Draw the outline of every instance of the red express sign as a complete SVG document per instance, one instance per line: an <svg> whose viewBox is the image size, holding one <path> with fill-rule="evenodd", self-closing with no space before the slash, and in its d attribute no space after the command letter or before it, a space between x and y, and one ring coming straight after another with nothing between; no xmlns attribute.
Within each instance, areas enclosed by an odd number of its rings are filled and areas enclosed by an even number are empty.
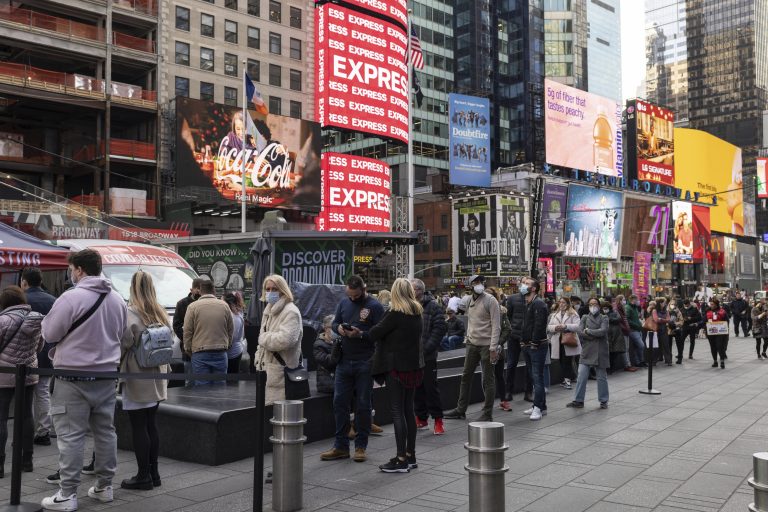
<svg viewBox="0 0 768 512"><path fill-rule="evenodd" d="M321 194L323 208L317 220L318 231L349 231L353 230L386 232L391 231L391 174L390 167L383 162L368 158L335 153L324 153L322 157L321 167L322 171Z"/></svg>
<svg viewBox="0 0 768 512"><path fill-rule="evenodd" d="M346 0L346 3L360 7L366 10L392 19L399 22L405 27L407 26L407 4L406 0ZM315 1L319 4L319 0Z"/></svg>
<svg viewBox="0 0 768 512"><path fill-rule="evenodd" d="M322 125L363 132L408 142L408 82L406 61L407 39L405 31L397 25L332 4L326 4L316 8L316 74L317 78L316 109L317 121Z"/></svg>

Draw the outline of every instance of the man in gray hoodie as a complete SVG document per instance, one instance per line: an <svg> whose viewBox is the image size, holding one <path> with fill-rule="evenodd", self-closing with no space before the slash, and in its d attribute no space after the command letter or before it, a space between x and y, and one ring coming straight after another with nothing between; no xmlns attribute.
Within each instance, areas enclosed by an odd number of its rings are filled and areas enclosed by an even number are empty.
<svg viewBox="0 0 768 512"><path fill-rule="evenodd" d="M71 279L75 286L59 297L42 323L42 333L47 342L56 344L51 353L54 369L61 370L107 372L117 372L121 354L120 341L126 325L127 308L124 300L112 287L110 281L101 276L102 268L101 255L92 249L86 249L69 255L69 268ZM103 503L111 502L113 498L112 482L117 466L117 438L114 425L116 390L114 379L97 379L93 377L56 377L50 411L56 432L59 452L60 490L52 496L42 500L42 505L46 510L77 510L77 490L80 483L85 436L90 427L94 440L96 484L88 490L88 496Z"/></svg>

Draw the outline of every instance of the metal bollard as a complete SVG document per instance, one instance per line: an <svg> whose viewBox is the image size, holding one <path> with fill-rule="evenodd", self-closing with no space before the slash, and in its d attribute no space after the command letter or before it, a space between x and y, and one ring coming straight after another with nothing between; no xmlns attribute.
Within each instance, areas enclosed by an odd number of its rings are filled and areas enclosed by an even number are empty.
<svg viewBox="0 0 768 512"><path fill-rule="evenodd" d="M749 504L749 510L753 512L768 512L768 452L760 452L753 454L753 477L748 480L749 485L754 488L754 503Z"/></svg>
<svg viewBox="0 0 768 512"><path fill-rule="evenodd" d="M274 403L273 410L274 416L270 421L273 426L273 434L270 438L273 448L273 465L272 510L279 512L291 512L301 510L303 506L303 443L307 440L303 433L303 427L307 420L303 416L303 401L278 401Z"/></svg>
<svg viewBox="0 0 768 512"><path fill-rule="evenodd" d="M505 463L505 457L504 453L508 448L504 441L504 424L497 422L473 422L468 425L468 441L464 446L468 453L468 462L464 467L469 473L469 512L505 511L505 489L504 474L510 469Z"/></svg>

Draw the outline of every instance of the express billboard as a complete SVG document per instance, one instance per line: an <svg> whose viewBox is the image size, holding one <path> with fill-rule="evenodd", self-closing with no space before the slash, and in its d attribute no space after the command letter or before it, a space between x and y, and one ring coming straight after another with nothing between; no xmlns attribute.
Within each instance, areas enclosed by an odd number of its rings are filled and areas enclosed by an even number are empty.
<svg viewBox="0 0 768 512"><path fill-rule="evenodd" d="M322 210L316 221L318 231L348 231L353 230L386 232L391 230L391 171L389 166L383 162L368 158L337 153L323 153L322 158Z"/></svg>
<svg viewBox="0 0 768 512"><path fill-rule="evenodd" d="M211 188L222 198L240 203L243 191L242 180L242 163L245 159L245 184L246 200L249 204L273 208L287 208L317 211L320 203L320 164L321 142L320 126L316 123L277 115L250 112L257 132L255 136L247 135L244 147L242 139L244 123L241 109L233 107L181 97L175 99L177 128L176 188L182 190L187 187Z"/></svg>
<svg viewBox="0 0 768 512"><path fill-rule="evenodd" d="M623 212L623 194L619 192L582 186L570 185L568 199L568 213L565 227L566 233L565 256L609 259L618 259L619 253Z"/></svg>
<svg viewBox="0 0 768 512"><path fill-rule="evenodd" d="M639 180L671 186L675 185L674 113L670 110L638 99L629 101L627 105L627 122L628 148L627 163L628 175Z"/></svg>
<svg viewBox="0 0 768 512"><path fill-rule="evenodd" d="M345 0L341 3L356 6L368 11L391 19L400 23L403 27L407 27L407 4L406 0ZM319 3L325 0L315 0L315 3Z"/></svg>
<svg viewBox="0 0 768 512"><path fill-rule="evenodd" d="M570 87L545 78L545 134L546 160L548 164L619 177L623 177L623 143L621 125L622 105L613 100Z"/></svg>
<svg viewBox="0 0 768 512"><path fill-rule="evenodd" d="M315 8L316 39L315 70L317 79L316 102L316 118L320 125L368 133L382 137L391 138L407 143L409 135L408 118L409 99L406 55L408 40L405 30L400 26L345 7L329 3Z"/></svg>
<svg viewBox="0 0 768 512"><path fill-rule="evenodd" d="M490 156L490 104L488 99L451 93L449 97L449 180L451 184L469 186L490 187L491 183Z"/></svg>

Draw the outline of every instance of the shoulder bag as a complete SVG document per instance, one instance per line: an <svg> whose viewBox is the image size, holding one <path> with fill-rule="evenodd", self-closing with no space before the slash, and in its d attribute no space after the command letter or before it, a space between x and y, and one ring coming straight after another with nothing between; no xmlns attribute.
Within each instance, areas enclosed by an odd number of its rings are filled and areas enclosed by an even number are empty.
<svg viewBox="0 0 768 512"><path fill-rule="evenodd" d="M310 397L310 392L308 371L303 365L303 357L300 352L300 359L297 367L293 368L289 368L282 357L278 352L272 352L276 360L283 366L284 376L285 396L286 400L301 400Z"/></svg>

